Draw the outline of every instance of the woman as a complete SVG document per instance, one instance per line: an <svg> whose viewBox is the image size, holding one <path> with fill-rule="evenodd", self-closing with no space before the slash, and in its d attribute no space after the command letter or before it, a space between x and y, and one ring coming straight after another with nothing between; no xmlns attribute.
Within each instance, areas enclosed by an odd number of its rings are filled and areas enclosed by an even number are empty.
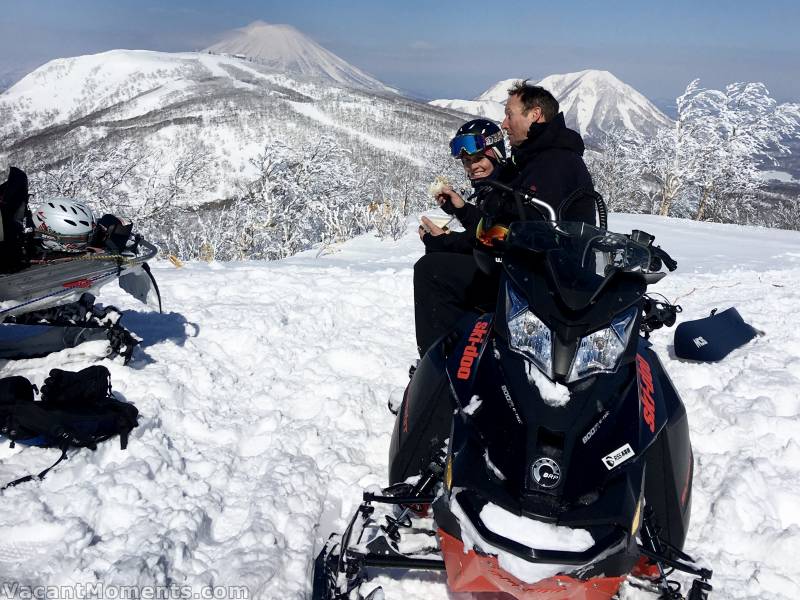
<svg viewBox="0 0 800 600"><path fill-rule="evenodd" d="M502 130L494 123L485 119L476 119L463 123L450 143L451 155L461 161L467 176L473 184L473 193L467 200L474 200L474 205L467 202L449 186L436 198L443 211L456 217L464 228L465 232L448 232L437 226L426 217L422 217L423 225L419 229L419 235L425 245L426 253L435 252L454 252L472 255L472 241L484 208L484 199L491 188L478 185L481 180L497 178L502 168L506 163L506 153Z"/></svg>
<svg viewBox="0 0 800 600"><path fill-rule="evenodd" d="M446 232L425 217L419 231L420 238L425 245L426 253L414 266L415 325L418 350L421 357L438 338L451 330L464 314L495 303L498 285L493 277L478 269L473 256L473 242L480 219L487 211L487 198L491 197L491 188L479 185L480 181L495 178L504 179L507 174L505 145L501 128L486 119L476 119L462 125L450 143L451 154L460 160L473 186L473 194L468 198L476 203L471 204L450 188L446 188L436 199L446 213L454 215L464 227L465 232Z"/></svg>

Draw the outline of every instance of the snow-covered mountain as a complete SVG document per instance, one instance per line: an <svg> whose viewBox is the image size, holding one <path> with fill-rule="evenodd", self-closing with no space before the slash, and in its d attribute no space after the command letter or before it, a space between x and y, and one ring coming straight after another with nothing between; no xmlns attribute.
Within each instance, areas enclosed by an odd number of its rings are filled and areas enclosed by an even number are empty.
<svg viewBox="0 0 800 600"><path fill-rule="evenodd" d="M499 123L504 119L505 104L489 100L476 100L441 99L428 102L433 106L489 119Z"/></svg>
<svg viewBox="0 0 800 600"><path fill-rule="evenodd" d="M652 133L656 128L670 125L671 120L643 95L607 71L595 70L587 70L579 72L548 76L536 83L552 92L559 102L568 126L578 131L590 141L615 128L624 128L646 135ZM503 112L508 88L517 80L509 79L498 82L471 101L459 100L433 100L432 105L499 120L503 119Z"/></svg>
<svg viewBox="0 0 800 600"><path fill-rule="evenodd" d="M407 366L417 357L414 338L413 265L424 251L413 225L397 243L365 235L321 254L315 250L278 262L190 263L178 270L165 260L152 264L165 301L165 314L149 311L115 286L104 287L98 300L124 310L123 323L144 339L128 368L92 353L88 344L43 358L0 363L3 376L24 375L40 386L51 368L78 370L98 360L110 369L114 390L140 409L140 422L124 452L116 439L100 444L96 452L75 450L42 481L32 481L4 491L0 503L0 578L5 586L103 586L104 598L121 597L129 587L167 586L194 597L220 597L226 586L247 586L247 592L225 597L258 600L309 598L312 562L332 531L342 531L368 485L386 485L388 448L395 419L385 405L408 384ZM795 600L800 597L800 443L800 328L787 326L786 310L800 303L800 233L635 215L610 215L613 231L647 230L680 266L653 289L684 306L678 322L702 317L733 304L747 321L766 333L716 364L679 361L671 352L673 328L654 331L650 340L686 404L695 457L691 523L685 549L713 569L716 598L747 600ZM447 600L446 577L393 571L375 582L384 586L387 600ZM0 444L0 484L47 467L59 457L59 450ZM653 596L629 587L621 597L630 600ZM677 572L670 579L687 580Z"/></svg>
<svg viewBox="0 0 800 600"><path fill-rule="evenodd" d="M354 86L377 91L393 92L394 90L329 51L290 25L279 25L256 21L242 28L228 33L218 42L207 48L207 52L227 54L251 59L283 73L330 80L340 85Z"/></svg>
<svg viewBox="0 0 800 600"><path fill-rule="evenodd" d="M508 89L520 79L506 79L497 82L475 98L476 101L484 102L489 101L505 105L508 94Z"/></svg>
<svg viewBox="0 0 800 600"><path fill-rule="evenodd" d="M646 134L652 133L656 128L668 126L672 123L655 105L635 89L621 81L608 71L587 70L581 72L558 75L551 75L541 80L538 84L551 91L558 100L568 122L584 135L590 138L614 128L620 127Z"/></svg>
<svg viewBox="0 0 800 600"><path fill-rule="evenodd" d="M447 141L460 120L456 115L398 95L335 84L331 80L286 73L261 63L226 55L203 53L167 53L138 50L115 50L99 54L54 60L42 66L0 95L0 168L13 163L27 170L41 170L64 164L93 150L102 155L133 145L149 156L159 157L155 166L166 174L182 156L201 154L208 166L203 170L213 174L207 186L181 191L192 203L228 197L252 172L251 160L269 144L282 144L297 148L316 143L326 135L347 150L351 161L361 170L368 168L412 180L423 188L429 183L418 169L429 168L434 156L446 155ZM424 124L426 136L419 136L419 123Z"/></svg>

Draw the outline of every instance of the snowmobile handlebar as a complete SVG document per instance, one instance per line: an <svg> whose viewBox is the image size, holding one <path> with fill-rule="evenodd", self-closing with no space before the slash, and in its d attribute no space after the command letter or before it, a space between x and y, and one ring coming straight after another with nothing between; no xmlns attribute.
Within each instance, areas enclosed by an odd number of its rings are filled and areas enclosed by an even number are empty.
<svg viewBox="0 0 800 600"><path fill-rule="evenodd" d="M523 205L523 201L531 204L541 212L549 221L553 223L557 221L557 216L555 210L547 203L531 195L521 191L516 190L509 186L493 180L482 180L479 185L486 185L501 191L512 194L516 202L519 215L521 220L526 220Z"/></svg>
<svg viewBox="0 0 800 600"><path fill-rule="evenodd" d="M523 191L516 190L509 186L493 180L481 180L479 184L488 186L513 195L515 199L520 220L526 220L523 205L523 201L531 204L551 222L561 221L561 212L570 207L578 198L590 196L594 202L598 217L600 229L607 229L607 222L608 210L606 204L601 195L592 189L580 188L575 190L561 202L558 208L558 212L549 204Z"/></svg>
<svg viewBox="0 0 800 600"><path fill-rule="evenodd" d="M665 251L658 246L652 245L656 237L642 230L633 230L628 237L633 241L647 247L651 253L651 261L649 269L652 272L660 271L663 265L671 272L676 270L677 266L677 262Z"/></svg>

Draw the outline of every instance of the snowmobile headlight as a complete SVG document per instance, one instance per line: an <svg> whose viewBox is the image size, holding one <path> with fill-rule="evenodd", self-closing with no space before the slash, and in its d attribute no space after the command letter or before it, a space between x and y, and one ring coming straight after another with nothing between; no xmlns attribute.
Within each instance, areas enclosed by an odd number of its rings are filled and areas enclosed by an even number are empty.
<svg viewBox="0 0 800 600"><path fill-rule="evenodd" d="M634 307L616 317L608 328L597 331L581 339L566 382L573 382L589 375L604 372L612 372L616 370L619 360L628 344L635 324L638 309Z"/></svg>
<svg viewBox="0 0 800 600"><path fill-rule="evenodd" d="M548 378L552 378L552 335L550 330L529 308L527 303L515 290L511 283L506 284L506 315L509 332L509 344L512 350L522 354L532 361Z"/></svg>

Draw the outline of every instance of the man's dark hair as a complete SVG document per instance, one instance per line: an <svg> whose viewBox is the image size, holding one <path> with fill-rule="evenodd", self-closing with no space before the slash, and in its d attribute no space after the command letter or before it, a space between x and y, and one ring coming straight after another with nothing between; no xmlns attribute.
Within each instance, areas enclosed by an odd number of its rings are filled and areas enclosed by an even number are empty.
<svg viewBox="0 0 800 600"><path fill-rule="evenodd" d="M524 113L529 112L532 108L537 107L541 109L544 120L549 121L553 119L559 112L559 103L551 93L542 87L530 84L527 79L516 81L508 91L509 95L518 96L524 108Z"/></svg>

